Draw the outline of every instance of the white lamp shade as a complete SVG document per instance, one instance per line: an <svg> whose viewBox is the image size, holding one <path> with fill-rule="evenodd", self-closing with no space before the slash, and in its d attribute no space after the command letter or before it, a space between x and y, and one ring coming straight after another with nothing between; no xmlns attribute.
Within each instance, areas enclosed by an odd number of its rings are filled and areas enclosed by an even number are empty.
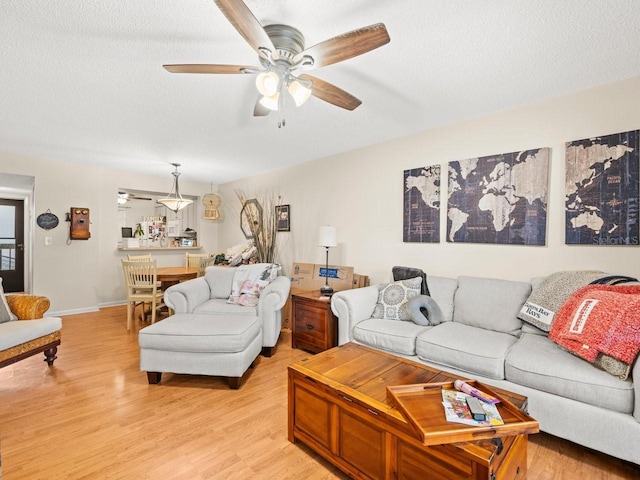
<svg viewBox="0 0 640 480"><path fill-rule="evenodd" d="M266 108L273 111L278 111L278 106L279 94L277 91L276 93L270 96L264 96L260 99L259 103Z"/></svg>
<svg viewBox="0 0 640 480"><path fill-rule="evenodd" d="M167 198L156 201L161 204L162 204L172 211L176 212L184 208L193 203L193 201L189 199L179 198Z"/></svg>
<svg viewBox="0 0 640 480"><path fill-rule="evenodd" d="M287 87L289 92L293 98L295 103L298 107L305 103L308 99L312 93L311 89L304 87L299 81L295 80Z"/></svg>
<svg viewBox="0 0 640 480"><path fill-rule="evenodd" d="M318 245L324 247L337 247L337 234L336 227L327 225L328 226L321 226L319 230Z"/></svg>
<svg viewBox="0 0 640 480"><path fill-rule="evenodd" d="M260 73L256 78L256 86L259 92L266 97L270 97L274 95L279 89L280 79L276 72L271 71Z"/></svg>

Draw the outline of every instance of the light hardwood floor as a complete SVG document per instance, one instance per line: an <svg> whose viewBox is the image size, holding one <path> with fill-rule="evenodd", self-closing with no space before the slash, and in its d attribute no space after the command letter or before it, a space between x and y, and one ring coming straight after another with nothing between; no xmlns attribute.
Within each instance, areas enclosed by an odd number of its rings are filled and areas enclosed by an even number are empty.
<svg viewBox="0 0 640 480"><path fill-rule="evenodd" d="M284 330L274 357L260 359L240 390L230 390L222 378L164 374L161 385L148 385L145 373L138 370L137 330L127 334L125 307L110 307L96 313L64 316L62 341L54 367L49 369L39 355L0 370L0 446L3 480L76 479L159 479L167 480L232 479L344 479L348 478L301 444L290 444L287 439L287 365L310 354L290 348L290 333ZM594 452L545 434L530 436L528 479L640 479L640 467Z"/></svg>

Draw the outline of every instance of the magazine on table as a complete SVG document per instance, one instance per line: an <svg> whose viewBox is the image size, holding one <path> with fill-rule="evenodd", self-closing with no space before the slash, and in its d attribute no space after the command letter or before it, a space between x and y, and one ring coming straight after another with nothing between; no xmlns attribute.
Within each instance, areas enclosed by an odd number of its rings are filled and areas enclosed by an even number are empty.
<svg viewBox="0 0 640 480"><path fill-rule="evenodd" d="M504 423L495 404L480 402L482 407L486 414L486 420L480 421L474 420L468 408L466 399L471 396L457 390L449 390L443 389L442 394L443 404L447 421L474 426L480 426L503 425Z"/></svg>

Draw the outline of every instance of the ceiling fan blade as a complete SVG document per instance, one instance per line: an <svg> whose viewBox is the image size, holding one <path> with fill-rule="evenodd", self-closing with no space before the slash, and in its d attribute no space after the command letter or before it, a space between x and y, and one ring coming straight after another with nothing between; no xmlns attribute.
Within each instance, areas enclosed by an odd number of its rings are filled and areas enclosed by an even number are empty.
<svg viewBox="0 0 640 480"><path fill-rule="evenodd" d="M293 59L293 63L299 62L306 56L312 57L314 61L312 68L316 68L336 63L352 58L370 51L389 43L390 39L386 28L383 23L378 23L349 32L329 39L313 46L296 55Z"/></svg>
<svg viewBox="0 0 640 480"><path fill-rule="evenodd" d="M260 55L266 58L265 53L262 49L266 49L270 51L273 59L278 59L279 57L271 40L262 26L242 0L215 0L215 3L228 20L253 49Z"/></svg>
<svg viewBox="0 0 640 480"><path fill-rule="evenodd" d="M306 74L302 74L297 77L312 82L312 95L324 101L348 110L353 110L361 105L362 101L345 91L321 79Z"/></svg>
<svg viewBox="0 0 640 480"><path fill-rule="evenodd" d="M260 69L252 66L213 64L176 64L174 65L162 65L166 70L172 73L187 73L210 74L236 74L257 73Z"/></svg>

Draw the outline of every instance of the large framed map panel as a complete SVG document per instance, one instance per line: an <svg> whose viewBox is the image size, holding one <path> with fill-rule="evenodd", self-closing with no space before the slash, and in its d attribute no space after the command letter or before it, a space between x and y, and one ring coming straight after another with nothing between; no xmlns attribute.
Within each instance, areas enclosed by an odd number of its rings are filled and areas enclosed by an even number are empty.
<svg viewBox="0 0 640 480"><path fill-rule="evenodd" d="M567 142L565 146L566 173L565 182L565 244L614 245L639 245L638 205L639 199L639 130L604 136Z"/></svg>
<svg viewBox="0 0 640 480"><path fill-rule="evenodd" d="M448 171L447 242L535 245L546 245L546 228L550 148L535 149L449 162Z"/></svg>
<svg viewBox="0 0 640 480"><path fill-rule="evenodd" d="M433 166L416 168L404 171L403 235L403 242L439 243L440 239L440 182L441 168L438 164Z"/></svg>

